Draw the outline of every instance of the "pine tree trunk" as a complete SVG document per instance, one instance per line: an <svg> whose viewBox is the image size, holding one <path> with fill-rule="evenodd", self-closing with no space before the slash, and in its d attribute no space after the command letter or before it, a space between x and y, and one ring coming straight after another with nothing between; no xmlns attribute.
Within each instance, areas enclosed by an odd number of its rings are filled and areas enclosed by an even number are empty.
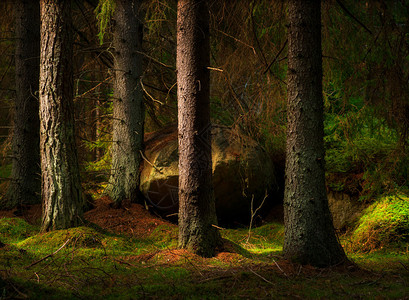
<svg viewBox="0 0 409 300"><path fill-rule="evenodd" d="M337 240L328 205L325 183L325 173L323 133L322 64L321 41L321 12L319 0L290 0L288 10L289 17L288 40L288 59L287 144L285 203L285 241L283 251L286 258L304 264L311 264L317 266L327 266L339 263L345 259L345 255Z"/></svg>
<svg viewBox="0 0 409 300"><path fill-rule="evenodd" d="M71 1L57 0L41 0L41 48L40 87L39 91L40 101L40 136L41 158L43 215L42 226L43 231L73 227L81 224L84 206L80 182L77 150L75 140L73 94L73 41L71 17Z"/></svg>
<svg viewBox="0 0 409 300"><path fill-rule="evenodd" d="M40 32L40 13L39 2L34 0L18 0L15 4L15 22L16 26L15 30L16 38L15 63L16 83L16 97L14 109L13 149L12 180L9 186L6 197L6 202L2 207L11 208L26 204L33 204L40 203L40 192L41 182L40 171L39 126L39 107L36 95L38 91L39 79Z"/></svg>
<svg viewBox="0 0 409 300"><path fill-rule="evenodd" d="M142 74L142 56L136 51L141 51L141 43L142 39L140 30L140 24L138 17L139 3L135 0L131 1L125 0L117 0L114 15L114 28L113 35L115 80L114 85L113 122L112 167L112 173L110 181L110 195L116 206L120 205L123 199L128 199L134 202L142 196L139 189L140 173L140 163L141 157L140 153L143 149L144 125L144 113L143 96L140 84L140 78Z"/></svg>
<svg viewBox="0 0 409 300"><path fill-rule="evenodd" d="M209 15L207 1L199 0L179 0L178 5L177 30L177 71L178 93L178 127L179 149L179 246L206 257L214 256L216 247L220 242L220 234L213 225L217 224L215 208L215 202L212 183L211 132L210 118L209 85L210 76L207 68L210 64L209 27Z"/></svg>

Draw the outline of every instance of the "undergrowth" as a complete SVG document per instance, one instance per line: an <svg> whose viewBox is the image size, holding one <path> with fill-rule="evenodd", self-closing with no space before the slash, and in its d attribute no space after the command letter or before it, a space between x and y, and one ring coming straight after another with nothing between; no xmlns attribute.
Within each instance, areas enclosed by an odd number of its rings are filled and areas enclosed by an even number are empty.
<svg viewBox="0 0 409 300"><path fill-rule="evenodd" d="M399 147L397 131L389 127L386 121L375 117L373 110L367 107L359 109L351 109L344 114L336 113L326 113L325 126L326 166L326 174L328 187L332 190L359 196L360 200L368 202L383 194L406 190L408 179L408 159L404 150Z"/></svg>

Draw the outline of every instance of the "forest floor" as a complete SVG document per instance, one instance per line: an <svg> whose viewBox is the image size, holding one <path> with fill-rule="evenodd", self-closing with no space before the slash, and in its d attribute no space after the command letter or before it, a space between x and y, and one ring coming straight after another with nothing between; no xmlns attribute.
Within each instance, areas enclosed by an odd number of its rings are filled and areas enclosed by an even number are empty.
<svg viewBox="0 0 409 300"><path fill-rule="evenodd" d="M0 211L0 263L0 299L195 299L263 299L312 298L335 299L351 298L364 299L409 299L409 249L382 249L368 253L348 252L348 236L341 237L348 256L354 263L323 269L289 263L281 257L284 229L281 223L273 222L251 229L220 229L225 243L214 258L202 258L177 248L177 226L151 214L138 204L128 204L118 209L111 208L107 198L98 199L94 209L86 213L87 224L81 227L44 233L39 233L41 210L39 206L32 206L23 211Z"/></svg>

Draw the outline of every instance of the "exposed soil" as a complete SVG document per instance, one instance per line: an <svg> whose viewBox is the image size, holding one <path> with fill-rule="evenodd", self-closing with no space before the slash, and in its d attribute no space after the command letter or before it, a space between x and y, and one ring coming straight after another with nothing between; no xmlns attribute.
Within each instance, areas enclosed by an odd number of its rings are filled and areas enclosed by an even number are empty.
<svg viewBox="0 0 409 300"><path fill-rule="evenodd" d="M27 205L22 207L18 209L6 210L0 210L0 218L8 218L19 217L23 219L27 222L31 224L35 224L37 225L41 223L41 221L42 209L40 204L36 204L38 205Z"/></svg>
<svg viewBox="0 0 409 300"><path fill-rule="evenodd" d="M130 203L124 202L120 208L112 208L111 205L112 201L106 196L95 201L95 208L85 213L85 218L86 220L95 224L106 230L120 234L128 234L140 238L148 236L159 225L167 224L170 226L175 226L164 220L153 215L140 204Z"/></svg>
<svg viewBox="0 0 409 300"><path fill-rule="evenodd" d="M112 201L106 196L95 201L95 207L84 215L86 221L93 223L104 229L114 233L131 235L135 237L145 237L151 233L156 227L163 224L167 224L170 226L176 226L158 217L154 216L141 205L139 204L125 202L120 208L112 208L111 205ZM7 210L0 210L0 218L9 217L7 218L19 217L25 220L29 223L39 225L41 222L41 216L42 212L40 203L37 205L28 205L19 209Z"/></svg>

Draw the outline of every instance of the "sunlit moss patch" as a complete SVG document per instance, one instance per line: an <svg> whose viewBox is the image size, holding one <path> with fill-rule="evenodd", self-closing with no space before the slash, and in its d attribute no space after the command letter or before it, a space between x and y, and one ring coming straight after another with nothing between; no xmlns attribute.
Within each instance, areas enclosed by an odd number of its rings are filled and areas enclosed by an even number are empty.
<svg viewBox="0 0 409 300"><path fill-rule="evenodd" d="M360 219L356 228L353 232L351 238L351 246L353 250L367 251L371 251L387 247L404 248L408 246L409 238L409 197L402 195L398 195L396 196L391 196L383 197L368 207L363 215Z"/></svg>

